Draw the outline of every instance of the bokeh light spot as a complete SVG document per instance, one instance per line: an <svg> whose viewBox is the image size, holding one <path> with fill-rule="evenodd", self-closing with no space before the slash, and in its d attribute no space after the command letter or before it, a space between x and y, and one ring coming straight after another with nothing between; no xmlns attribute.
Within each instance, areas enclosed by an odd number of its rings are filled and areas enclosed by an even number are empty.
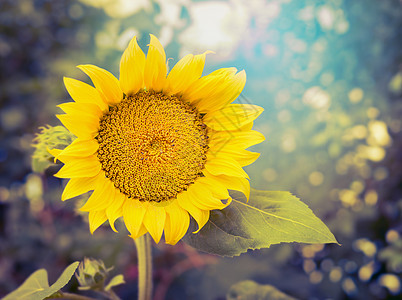
<svg viewBox="0 0 402 300"><path fill-rule="evenodd" d="M366 138L367 134L367 128L363 125L356 125L351 129L353 137L357 139L362 139Z"/></svg>
<svg viewBox="0 0 402 300"><path fill-rule="evenodd" d="M303 261L303 268L305 272L306 273L310 273L314 270L316 269L316 265L314 261L311 259L307 259Z"/></svg>
<svg viewBox="0 0 402 300"><path fill-rule="evenodd" d="M84 13L83 9L81 5L75 3L70 6L68 11L69 15L72 19L76 20L80 19L83 15Z"/></svg>
<svg viewBox="0 0 402 300"><path fill-rule="evenodd" d="M342 269L340 267L337 267L333 268L329 274L330 281L335 282L333 283L339 282L342 277Z"/></svg>
<svg viewBox="0 0 402 300"><path fill-rule="evenodd" d="M281 147L284 151L288 153L293 152L296 148L296 142L295 137L291 134L285 134L282 139L281 143Z"/></svg>
<svg viewBox="0 0 402 300"><path fill-rule="evenodd" d="M384 149L381 147L373 146L359 145L357 148L358 153L360 156L360 157L368 159L375 162L378 162L384 159L386 153Z"/></svg>
<svg viewBox="0 0 402 300"><path fill-rule="evenodd" d="M310 184L314 186L318 186L322 184L324 180L324 176L321 172L315 171L316 172L312 172L309 176L309 180Z"/></svg>
<svg viewBox="0 0 402 300"><path fill-rule="evenodd" d="M306 91L303 96L302 100L304 104L308 105L316 109L326 109L330 106L331 98L328 92L327 92L323 90L319 87L318 86L314 86L306 90Z"/></svg>
<svg viewBox="0 0 402 300"><path fill-rule="evenodd" d="M335 21L335 16L334 12L332 8L328 6L323 6L319 8L317 12L317 17L318 21L323 29L325 30L329 30L332 29Z"/></svg>
<svg viewBox="0 0 402 300"><path fill-rule="evenodd" d="M373 206L377 204L378 200L378 195L376 191L374 190L368 190L365 195L364 199L365 203L369 206Z"/></svg>
<svg viewBox="0 0 402 300"><path fill-rule="evenodd" d="M357 181L353 181L350 185L350 187L356 194L360 194L364 189L364 187L365 187L363 182L359 180L355 180Z"/></svg>
<svg viewBox="0 0 402 300"><path fill-rule="evenodd" d="M342 283L342 287L346 294L351 295L355 294L357 292L357 288L355 283L354 283L353 279L349 278L344 279Z"/></svg>
<svg viewBox="0 0 402 300"><path fill-rule="evenodd" d="M383 167L379 167L377 168L376 168L373 175L374 175L374 177L377 181L381 181L387 178L389 173L387 168Z"/></svg>
<svg viewBox="0 0 402 300"><path fill-rule="evenodd" d="M388 243L392 243L396 241L400 238L400 236L398 232L395 230L391 229L387 231L386 235L386 239Z"/></svg>
<svg viewBox="0 0 402 300"><path fill-rule="evenodd" d="M370 134L367 140L367 141L369 145L380 146L389 146L391 143L391 138L389 135L388 131L387 126L385 122L379 121L370 121L368 126Z"/></svg>
<svg viewBox="0 0 402 300"><path fill-rule="evenodd" d="M374 119L377 118L380 112L376 107L369 107L367 110L367 115L370 119Z"/></svg>
<svg viewBox="0 0 402 300"><path fill-rule="evenodd" d="M363 99L364 93L362 89L360 88L353 88L348 94L348 95L350 102L354 103L358 103L359 102Z"/></svg>
<svg viewBox="0 0 402 300"><path fill-rule="evenodd" d="M365 265L360 268L358 274L359 278L361 281L365 282L369 281L374 272L374 263L372 260L371 262Z"/></svg>
<svg viewBox="0 0 402 300"><path fill-rule="evenodd" d="M0 202L7 202L10 196L10 192L6 187L0 186Z"/></svg>
<svg viewBox="0 0 402 300"><path fill-rule="evenodd" d="M386 287L391 293L395 295L399 294L399 293L401 289L401 284L399 279L396 275L392 274L384 274L380 276L378 281L380 285Z"/></svg>
<svg viewBox="0 0 402 300"><path fill-rule="evenodd" d="M276 180L277 178L277 173L274 169L270 168L266 169L265 169L262 174L263 178L268 182L272 182Z"/></svg>
<svg viewBox="0 0 402 300"><path fill-rule="evenodd" d="M1 125L5 131L17 129L17 128L21 127L25 119L26 119L21 109L16 108L6 108L1 111L0 117L0 121Z"/></svg>
<svg viewBox="0 0 402 300"><path fill-rule="evenodd" d="M377 250L377 248L375 244L369 240L365 238L361 238L361 239L356 240L353 245L354 249L362 252L368 257L372 257L376 254Z"/></svg>
<svg viewBox="0 0 402 300"><path fill-rule="evenodd" d="M344 189L339 192L339 197L345 207L349 207L355 205L357 202L358 201L356 192L352 190L346 189Z"/></svg>
<svg viewBox="0 0 402 300"><path fill-rule="evenodd" d="M398 94L402 93L402 71L401 71L396 74L395 75L391 80L389 84L389 89L392 93L397 94Z"/></svg>
<svg viewBox="0 0 402 300"><path fill-rule="evenodd" d="M326 72L321 75L320 80L321 84L325 86L328 86L332 84L334 80L334 74L331 72Z"/></svg>
<svg viewBox="0 0 402 300"><path fill-rule="evenodd" d="M309 278L310 282L313 284L318 284L322 281L323 277L323 276L322 272L316 270L312 272L311 271Z"/></svg>

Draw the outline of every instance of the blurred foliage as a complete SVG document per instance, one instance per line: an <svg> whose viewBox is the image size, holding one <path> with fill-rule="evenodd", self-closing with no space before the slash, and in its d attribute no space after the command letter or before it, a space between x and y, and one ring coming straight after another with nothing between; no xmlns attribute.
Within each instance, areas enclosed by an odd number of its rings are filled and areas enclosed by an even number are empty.
<svg viewBox="0 0 402 300"><path fill-rule="evenodd" d="M35 272L27 278L21 286L17 289L2 299L7 300L19 299L20 300L40 300L44 299L48 297L56 298L55 294L69 282L75 271L78 266L79 262L75 262L68 266L63 272L56 282L50 286L48 282L48 275L46 269L41 269Z"/></svg>
<svg viewBox="0 0 402 300"><path fill-rule="evenodd" d="M39 128L41 132L37 134L33 141L33 145L32 145L35 149L32 155L32 171L42 173L53 164L53 156L49 153L48 149L63 149L70 144L76 138L63 126L58 126L52 127L48 125L47 127L43 127Z"/></svg>
<svg viewBox="0 0 402 300"><path fill-rule="evenodd" d="M401 273L402 271L402 240L398 239L391 243L391 244L380 251L378 256L381 261L385 261L387 266L387 269L396 273Z"/></svg>
<svg viewBox="0 0 402 300"><path fill-rule="evenodd" d="M277 289L273 286L269 285L260 285L253 281L248 280L237 283L232 286L228 292L226 299L229 300L295 300L295 298L289 296L283 293Z"/></svg>
<svg viewBox="0 0 402 300"><path fill-rule="evenodd" d="M136 293L137 272L134 247L121 223L118 235L105 226L90 236L85 215L76 212L76 208L86 197L63 203L59 200L64 182L52 176L57 170L54 166L41 175L31 171L32 140L43 124L60 125L55 116L59 111L56 105L70 98L62 85L64 75L89 82L74 66L84 63L96 64L118 75L119 58L131 35L137 34L141 48L146 49L149 33L157 34L173 64L186 53L213 50L216 54L208 55L205 74L219 67L235 66L247 72L248 80L240 102L250 102L266 108L254 126L267 137L267 141L253 149L262 154L257 162L247 168L253 187L265 190L289 190L304 201L328 226L342 245L280 245L228 259L219 259L196 252L182 244L172 247L161 244L155 248L155 299L222 299L234 282L250 279L262 284L269 283L289 295L303 299L397 299L401 291L400 244L402 232L401 150L402 146L402 87L401 74L402 8L399 0L369 1L320 0L224 1L133 1L1 0L0 8L0 297L19 287L34 270L45 267L51 278L56 278L67 265L86 256L102 260L123 275L128 284L116 286L116 293L123 299L131 299ZM68 287L72 293L78 290L78 282L74 277Z"/></svg>

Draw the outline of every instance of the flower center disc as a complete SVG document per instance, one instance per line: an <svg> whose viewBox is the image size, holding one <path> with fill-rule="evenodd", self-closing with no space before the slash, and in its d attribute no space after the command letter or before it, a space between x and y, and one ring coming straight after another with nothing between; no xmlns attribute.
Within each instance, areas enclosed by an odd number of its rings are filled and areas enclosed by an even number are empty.
<svg viewBox="0 0 402 300"><path fill-rule="evenodd" d="M142 201L154 201L158 202L175 198L177 194L184 190L200 176L206 160L207 142L207 134L206 127L196 109L174 96L167 96L161 93L142 91L126 98L116 106L109 108L109 112L105 113L100 121L100 128L96 138L99 144L97 156L107 177L113 182L114 186L129 197L138 199Z"/></svg>

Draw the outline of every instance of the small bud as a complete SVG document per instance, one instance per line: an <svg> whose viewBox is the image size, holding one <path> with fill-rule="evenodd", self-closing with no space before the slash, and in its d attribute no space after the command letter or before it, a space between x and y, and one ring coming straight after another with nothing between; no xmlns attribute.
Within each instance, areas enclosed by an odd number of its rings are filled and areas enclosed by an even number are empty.
<svg viewBox="0 0 402 300"><path fill-rule="evenodd" d="M95 290L103 290L104 286L105 279L107 278L109 271L113 268L106 268L103 261L94 259L84 258L84 261L79 264L78 270L75 275L80 285L79 290L88 290L90 289Z"/></svg>
<svg viewBox="0 0 402 300"><path fill-rule="evenodd" d="M43 172L47 168L53 164L53 156L49 153L47 149L55 149L53 148L63 149L70 144L76 137L68 131L65 127L61 126L56 126L54 127L47 125L47 127L40 127L40 132L36 136L33 141L32 145L35 149L32 158L32 168L34 172Z"/></svg>

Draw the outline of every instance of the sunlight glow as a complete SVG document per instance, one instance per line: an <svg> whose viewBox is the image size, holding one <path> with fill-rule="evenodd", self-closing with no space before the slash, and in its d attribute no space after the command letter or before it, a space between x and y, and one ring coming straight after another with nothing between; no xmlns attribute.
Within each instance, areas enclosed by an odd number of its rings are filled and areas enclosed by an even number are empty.
<svg viewBox="0 0 402 300"><path fill-rule="evenodd" d="M221 54L223 51L227 53L235 48L237 43L241 40L247 28L248 22L248 17L245 11L239 5L234 6L224 2L206 2L192 3L188 8L193 23L182 33L179 39L181 43L190 49L195 49L199 51L203 51L209 49Z"/></svg>

